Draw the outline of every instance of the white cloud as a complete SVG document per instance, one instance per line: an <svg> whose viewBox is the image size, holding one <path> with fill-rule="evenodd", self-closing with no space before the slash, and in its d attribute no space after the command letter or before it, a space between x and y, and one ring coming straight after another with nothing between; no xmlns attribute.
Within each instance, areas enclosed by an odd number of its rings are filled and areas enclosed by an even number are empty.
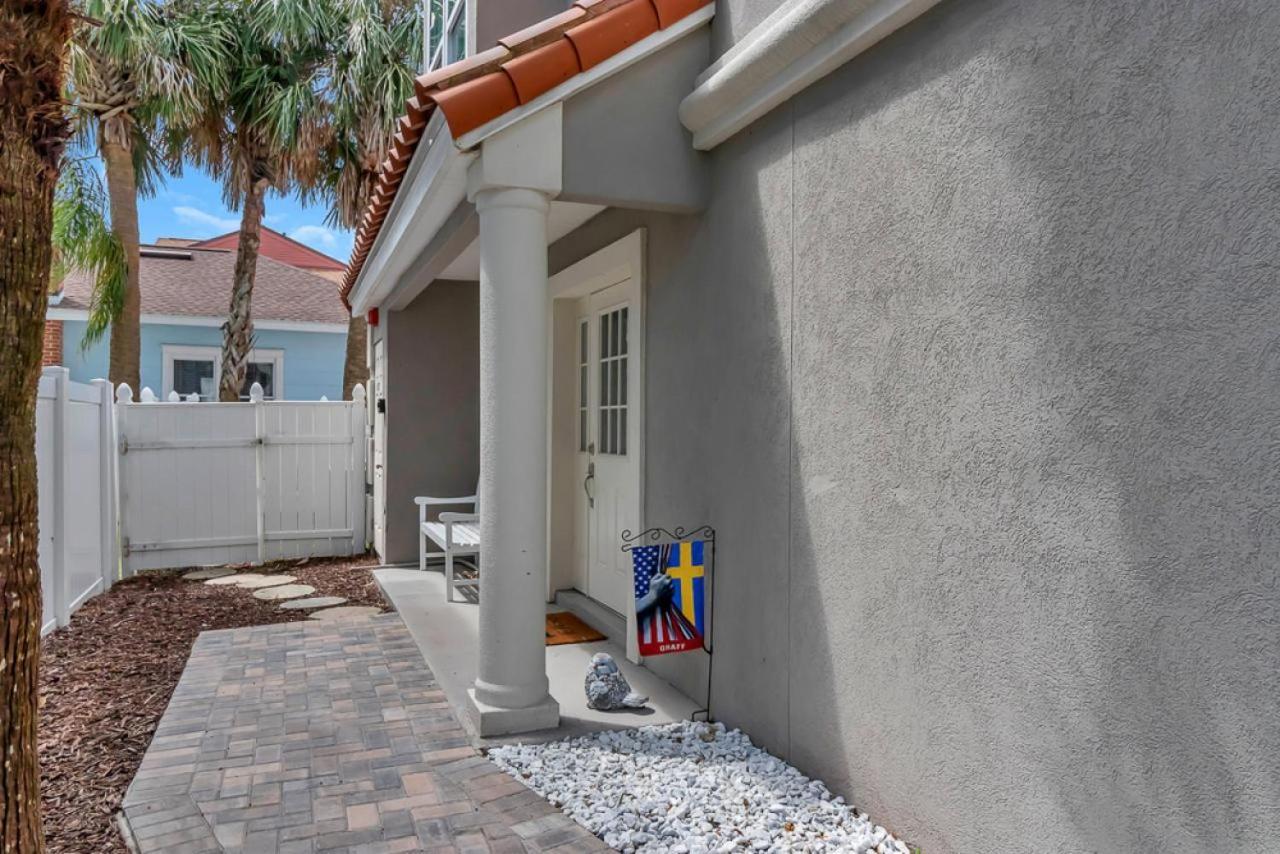
<svg viewBox="0 0 1280 854"><path fill-rule="evenodd" d="M325 227L316 225L304 225L293 230L289 235L292 238L315 248L333 249L337 244L337 238L333 231Z"/></svg>
<svg viewBox="0 0 1280 854"><path fill-rule="evenodd" d="M195 225L217 230L221 233L238 229L241 221L237 218L219 217L200 209L188 206L177 206L173 208L173 213L182 221L190 225Z"/></svg>

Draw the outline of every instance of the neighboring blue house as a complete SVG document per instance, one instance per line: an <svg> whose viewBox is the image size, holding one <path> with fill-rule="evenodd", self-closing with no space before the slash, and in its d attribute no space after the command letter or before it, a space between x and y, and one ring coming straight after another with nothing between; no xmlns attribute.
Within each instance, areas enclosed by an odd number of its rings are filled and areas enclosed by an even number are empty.
<svg viewBox="0 0 1280 854"><path fill-rule="evenodd" d="M216 399L223 324L229 301L235 250L188 245L148 245L141 248L140 284L142 307L140 368L141 383L163 398L173 390L184 396L194 392L206 400ZM341 400L348 316L338 297L332 280L260 255L253 297L255 344L243 394L254 381L261 383L268 399L314 400L323 397ZM46 351L61 352L61 364L70 369L71 379L83 382L108 375L109 335L84 349L82 344L92 290L90 278L75 271L63 281L61 292L50 298ZM60 333L60 346L53 338Z"/></svg>

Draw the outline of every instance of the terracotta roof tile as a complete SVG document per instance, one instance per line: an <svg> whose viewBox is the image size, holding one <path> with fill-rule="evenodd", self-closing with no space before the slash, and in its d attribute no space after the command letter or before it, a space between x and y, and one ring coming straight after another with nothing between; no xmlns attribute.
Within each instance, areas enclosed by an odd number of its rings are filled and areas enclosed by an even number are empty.
<svg viewBox="0 0 1280 854"><path fill-rule="evenodd" d="M572 28L564 34L567 39L571 40L579 55L582 69L587 70L658 30L658 16L650 1L626 3Z"/></svg>
<svg viewBox="0 0 1280 854"><path fill-rule="evenodd" d="M515 57L501 66L513 83L520 103L526 103L581 72L577 51L568 39L561 37L554 41L525 54Z"/></svg>
<svg viewBox="0 0 1280 854"><path fill-rule="evenodd" d="M580 7L574 6L565 11L498 40L498 44L512 51L521 50L532 50L562 39L565 30L587 17L587 12Z"/></svg>
<svg viewBox="0 0 1280 854"><path fill-rule="evenodd" d="M406 103L406 115L399 121L389 157L381 164L379 180L356 235L355 249L339 292L344 304L373 245L433 110L441 110L455 139L540 96L579 73L597 65L653 33L684 18L714 0L578 0L569 9L499 40L497 46L415 79L415 96Z"/></svg>
<svg viewBox="0 0 1280 854"><path fill-rule="evenodd" d="M467 82L436 92L431 96L444 113L452 135L456 138L519 106L520 102L511 79L506 73L490 73L475 78Z"/></svg>

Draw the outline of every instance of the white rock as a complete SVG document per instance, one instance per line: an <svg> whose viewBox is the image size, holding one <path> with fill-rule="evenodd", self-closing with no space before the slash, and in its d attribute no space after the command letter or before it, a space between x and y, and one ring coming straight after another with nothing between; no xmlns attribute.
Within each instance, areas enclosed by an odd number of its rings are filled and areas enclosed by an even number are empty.
<svg viewBox="0 0 1280 854"><path fill-rule="evenodd" d="M744 733L715 724L684 722L670 725L604 732L551 744L501 746L490 751L490 759L618 850L643 854L741 854L748 851L865 852L876 850L906 854L907 847L833 796L821 782L809 780L796 769L752 745Z"/></svg>

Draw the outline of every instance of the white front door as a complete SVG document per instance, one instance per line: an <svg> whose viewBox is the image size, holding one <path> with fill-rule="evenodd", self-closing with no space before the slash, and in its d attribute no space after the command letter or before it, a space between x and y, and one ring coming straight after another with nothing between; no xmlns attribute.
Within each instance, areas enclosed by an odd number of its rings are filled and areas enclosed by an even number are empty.
<svg viewBox="0 0 1280 854"><path fill-rule="evenodd" d="M373 507L374 547L379 557L385 559L385 395L385 341L379 338L374 345L374 361L372 401L374 410L373 423Z"/></svg>
<svg viewBox="0 0 1280 854"><path fill-rule="evenodd" d="M576 341L578 358L577 437L578 509L575 539L580 566L578 577L585 580L588 595L622 614L629 613L631 597L630 562L620 548L622 531L639 529L639 444L640 420L635 404L639 378L639 314L635 283L628 278L580 299Z"/></svg>

